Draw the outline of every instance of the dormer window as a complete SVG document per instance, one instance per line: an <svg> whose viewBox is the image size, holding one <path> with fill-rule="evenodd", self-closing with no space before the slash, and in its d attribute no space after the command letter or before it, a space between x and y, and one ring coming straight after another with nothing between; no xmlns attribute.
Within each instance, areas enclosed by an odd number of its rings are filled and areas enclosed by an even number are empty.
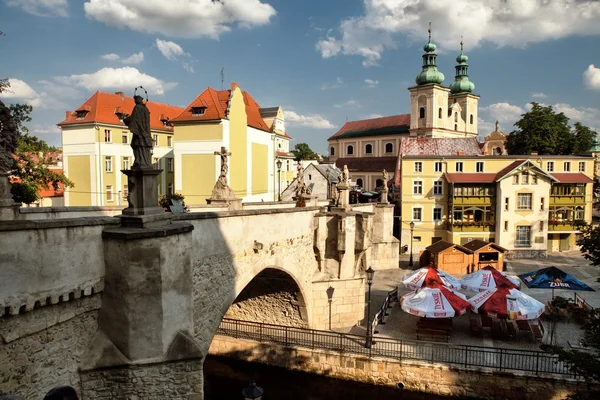
<svg viewBox="0 0 600 400"><path fill-rule="evenodd" d="M84 105L83 107L75 111L76 115L76 119L80 120L85 118L90 111L91 111L91 107L88 105Z"/></svg>
<svg viewBox="0 0 600 400"><path fill-rule="evenodd" d="M164 114L161 114L160 116L160 120L164 127L168 128L171 127L171 123L169 121L169 117Z"/></svg>
<svg viewBox="0 0 600 400"><path fill-rule="evenodd" d="M192 116L200 116L204 115L205 112L207 107L193 107L191 108Z"/></svg>

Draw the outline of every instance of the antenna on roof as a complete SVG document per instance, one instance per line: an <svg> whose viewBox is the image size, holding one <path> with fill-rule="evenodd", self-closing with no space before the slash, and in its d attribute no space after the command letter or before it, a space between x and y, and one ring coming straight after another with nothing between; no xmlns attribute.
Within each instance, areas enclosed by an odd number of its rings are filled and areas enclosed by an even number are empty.
<svg viewBox="0 0 600 400"><path fill-rule="evenodd" d="M221 90L223 90L224 80L224 67L222 67L221 72Z"/></svg>

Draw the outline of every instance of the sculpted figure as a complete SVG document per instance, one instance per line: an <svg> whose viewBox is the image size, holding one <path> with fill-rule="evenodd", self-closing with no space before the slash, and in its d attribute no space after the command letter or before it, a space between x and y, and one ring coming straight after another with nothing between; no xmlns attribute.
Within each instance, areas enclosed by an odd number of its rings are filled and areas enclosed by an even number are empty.
<svg viewBox="0 0 600 400"><path fill-rule="evenodd" d="M301 163L299 162L297 170L298 170L297 177L297 181L296 194L297 198L306 193L306 187L305 185L303 175L304 177L304 169Z"/></svg>
<svg viewBox="0 0 600 400"><path fill-rule="evenodd" d="M387 172L384 168L382 172L383 186L386 187L389 180L388 172Z"/></svg>
<svg viewBox="0 0 600 400"><path fill-rule="evenodd" d="M14 160L12 155L15 153L18 143L18 134L17 127L10 113L10 109L0 100L0 172L7 172L12 170L14 165Z"/></svg>
<svg viewBox="0 0 600 400"><path fill-rule="evenodd" d="M349 170L348 169L347 165L344 165L342 172L340 176L340 184L342 185L349 186L350 182Z"/></svg>
<svg viewBox="0 0 600 400"><path fill-rule="evenodd" d="M150 113L146 105L144 104L142 96L134 96L135 105L131 115L126 117L124 121L133 135L131 142L131 146L134 154L134 162L131 169L147 168L151 168L152 164L151 151L153 147L153 143L150 131Z"/></svg>

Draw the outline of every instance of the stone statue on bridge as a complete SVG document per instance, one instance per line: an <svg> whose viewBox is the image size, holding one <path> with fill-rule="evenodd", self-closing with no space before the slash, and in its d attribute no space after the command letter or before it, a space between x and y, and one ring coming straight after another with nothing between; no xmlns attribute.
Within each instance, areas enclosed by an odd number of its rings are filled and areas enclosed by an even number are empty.
<svg viewBox="0 0 600 400"><path fill-rule="evenodd" d="M304 168L301 162L299 162L298 165L297 169L298 171L297 176L296 197L300 197L306 194L307 194L307 190L306 186L304 182Z"/></svg>
<svg viewBox="0 0 600 400"><path fill-rule="evenodd" d="M211 196L211 200L230 200L235 199L235 195L233 191L228 184L227 174L229 169L228 164L228 159L231 154L232 153L227 151L226 147L221 147L221 151L215 151L214 155L220 157L221 163L220 174L214 187Z"/></svg>
<svg viewBox="0 0 600 400"><path fill-rule="evenodd" d="M131 169L143 169L152 168L152 154L153 143L150 128L150 113L146 105L142 96L136 95L134 97L135 105L131 115L128 116L122 121L127 125L133 136L131 143L134 155L134 162Z"/></svg>
<svg viewBox="0 0 600 400"><path fill-rule="evenodd" d="M1 100L0 102L0 173L4 172L8 172L13 169L14 161L13 155L17 149L18 141L18 130L13 118L11 115L10 110Z"/></svg>

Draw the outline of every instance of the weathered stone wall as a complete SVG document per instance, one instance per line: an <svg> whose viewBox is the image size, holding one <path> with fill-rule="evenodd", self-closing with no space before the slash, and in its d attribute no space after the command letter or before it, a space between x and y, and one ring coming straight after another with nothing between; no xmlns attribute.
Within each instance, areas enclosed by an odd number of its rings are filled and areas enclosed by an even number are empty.
<svg viewBox="0 0 600 400"><path fill-rule="evenodd" d="M121 368L113 368L90 372L81 373L82 389L82 398L98 400L158 399L181 400L202 400L203 382L202 361L182 361L157 364L139 365Z"/></svg>
<svg viewBox="0 0 600 400"><path fill-rule="evenodd" d="M20 315L0 317L0 390L22 396L26 399L41 399L51 388L62 385L70 385L80 392L80 381L77 370L81 357L88 345L97 327L97 311L100 306L100 294L93 296L41 308Z"/></svg>
<svg viewBox="0 0 600 400"><path fill-rule="evenodd" d="M225 317L242 320L268 323L288 326L307 327L306 314L306 305L297 285L285 272L273 269L266 269L249 283L238 296L225 315Z"/></svg>
<svg viewBox="0 0 600 400"><path fill-rule="evenodd" d="M505 255L505 259L543 259L547 258L547 250L509 250Z"/></svg>
<svg viewBox="0 0 600 400"><path fill-rule="evenodd" d="M49 220L73 218L96 217L115 216L121 214L125 205L121 206L76 206L34 207L23 207L19 209L21 219L28 220Z"/></svg>
<svg viewBox="0 0 600 400"><path fill-rule="evenodd" d="M10 315L32 310L36 307L62 302L99 292L103 289L104 267L104 251L101 233L106 228L118 224L118 220L113 217L39 221L0 221L0 318L7 310Z"/></svg>
<svg viewBox="0 0 600 400"><path fill-rule="evenodd" d="M237 358L246 361L257 362L355 381L393 386L400 384L406 389L412 391L421 391L444 396L474 397L499 400L515 400L564 399L583 384L580 382L554 377L543 378L514 373L504 373L464 368L459 369L440 364L433 364L375 358L371 359L319 350L313 350L301 348L292 348L221 336L215 336L209 352L211 355Z"/></svg>

